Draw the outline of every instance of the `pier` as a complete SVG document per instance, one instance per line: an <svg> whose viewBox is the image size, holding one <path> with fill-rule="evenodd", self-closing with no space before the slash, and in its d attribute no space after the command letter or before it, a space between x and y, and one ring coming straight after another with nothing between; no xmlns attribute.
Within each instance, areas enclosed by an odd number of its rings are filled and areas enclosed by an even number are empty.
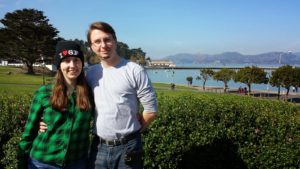
<svg viewBox="0 0 300 169"><path fill-rule="evenodd" d="M182 66L166 67L157 67L147 66L144 68L149 69L183 69L188 70L192 69L196 70L207 69L207 68L215 70L219 70L223 68L231 69L234 70L238 70L243 68L247 66L238 66L236 67L232 66L228 67L224 66L216 66L208 67L204 66L194 67ZM265 70L270 70L272 71L277 69L279 67L264 67L256 66Z"/></svg>

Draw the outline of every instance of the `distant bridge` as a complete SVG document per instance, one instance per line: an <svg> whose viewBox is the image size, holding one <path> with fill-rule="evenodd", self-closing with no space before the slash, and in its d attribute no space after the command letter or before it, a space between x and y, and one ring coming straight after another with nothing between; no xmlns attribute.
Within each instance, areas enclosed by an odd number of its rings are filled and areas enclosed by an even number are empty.
<svg viewBox="0 0 300 169"><path fill-rule="evenodd" d="M243 68L247 66L241 67L243 66L236 67L230 66L232 67L223 67L219 66L218 68L218 66L208 67L207 66L203 67L190 67L180 66L177 66L173 67L144 67L147 69L194 69L199 70L209 68L209 69L218 70L224 68L235 70L241 70L239 69ZM270 70L272 71L277 69L279 67L259 67L258 65L258 67L263 69L266 70Z"/></svg>

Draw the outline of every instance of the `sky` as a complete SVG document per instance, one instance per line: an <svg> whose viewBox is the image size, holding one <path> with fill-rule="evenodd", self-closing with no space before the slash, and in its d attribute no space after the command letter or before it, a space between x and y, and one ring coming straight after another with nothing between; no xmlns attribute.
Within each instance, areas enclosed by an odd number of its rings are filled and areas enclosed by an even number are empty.
<svg viewBox="0 0 300 169"><path fill-rule="evenodd" d="M242 54L258 54L277 51L286 52L300 52L300 0L125 0L31 0L0 0L0 19L3 19L6 13L25 8L31 8L43 11L45 16L49 19L49 23L53 25L59 32L59 36L68 39L80 39L86 41L86 33L89 26L92 22L99 21L103 21L112 25L116 32L118 41L126 43L130 49L136 48L140 48L145 52L147 57L154 59L160 59L164 57L181 53L200 54L219 54L225 52L238 52Z"/></svg>

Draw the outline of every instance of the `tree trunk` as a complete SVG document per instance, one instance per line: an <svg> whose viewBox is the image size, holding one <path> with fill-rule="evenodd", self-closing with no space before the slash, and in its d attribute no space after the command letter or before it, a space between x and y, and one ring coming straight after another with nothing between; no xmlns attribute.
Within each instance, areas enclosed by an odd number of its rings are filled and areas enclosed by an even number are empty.
<svg viewBox="0 0 300 169"><path fill-rule="evenodd" d="M250 96L251 92L251 84L248 84L248 94L247 92L248 96Z"/></svg>
<svg viewBox="0 0 300 169"><path fill-rule="evenodd" d="M203 89L205 92L205 85L206 81L204 81L203 84Z"/></svg>
<svg viewBox="0 0 300 169"><path fill-rule="evenodd" d="M288 101L288 96L290 88L289 86L287 89L286 87L287 90L285 98L285 101Z"/></svg>
<svg viewBox="0 0 300 169"><path fill-rule="evenodd" d="M228 92L227 91L227 87L228 88L227 82L224 82L224 93Z"/></svg>
<svg viewBox="0 0 300 169"><path fill-rule="evenodd" d="M36 74L34 73L33 64L32 63L26 63L27 69L27 74Z"/></svg>
<svg viewBox="0 0 300 169"><path fill-rule="evenodd" d="M278 101L280 98L280 86L278 86Z"/></svg>

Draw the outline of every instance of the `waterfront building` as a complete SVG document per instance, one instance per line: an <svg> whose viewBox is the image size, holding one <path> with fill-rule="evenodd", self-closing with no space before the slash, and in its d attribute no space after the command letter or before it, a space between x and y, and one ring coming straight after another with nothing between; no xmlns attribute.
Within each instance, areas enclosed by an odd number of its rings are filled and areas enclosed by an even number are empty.
<svg viewBox="0 0 300 169"><path fill-rule="evenodd" d="M149 67L174 67L176 66L172 61L168 60L152 60L150 61L149 62Z"/></svg>

